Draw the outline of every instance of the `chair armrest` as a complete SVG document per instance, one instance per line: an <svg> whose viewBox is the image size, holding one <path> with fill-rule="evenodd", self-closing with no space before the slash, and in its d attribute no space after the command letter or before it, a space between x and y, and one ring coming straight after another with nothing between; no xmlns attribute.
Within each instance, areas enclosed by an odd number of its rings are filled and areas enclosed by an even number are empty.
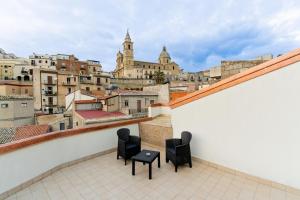
<svg viewBox="0 0 300 200"><path fill-rule="evenodd" d="M178 156L184 156L190 154L190 145L188 144L184 144L186 145L180 145L175 147L177 157Z"/></svg>
<svg viewBox="0 0 300 200"><path fill-rule="evenodd" d="M174 148L179 145L181 145L182 141L183 140L179 139L173 138L175 139L167 139L166 142L166 148Z"/></svg>
<svg viewBox="0 0 300 200"><path fill-rule="evenodd" d="M129 142L132 143L139 145L141 144L141 137L135 136L130 136L129 138Z"/></svg>

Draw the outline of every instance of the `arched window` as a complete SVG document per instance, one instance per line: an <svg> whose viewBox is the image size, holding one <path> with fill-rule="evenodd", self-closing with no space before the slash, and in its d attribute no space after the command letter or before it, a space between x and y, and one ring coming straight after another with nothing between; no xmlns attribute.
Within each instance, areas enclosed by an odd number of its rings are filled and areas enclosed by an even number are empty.
<svg viewBox="0 0 300 200"><path fill-rule="evenodd" d="M128 47L129 51L131 47L129 43Z"/></svg>

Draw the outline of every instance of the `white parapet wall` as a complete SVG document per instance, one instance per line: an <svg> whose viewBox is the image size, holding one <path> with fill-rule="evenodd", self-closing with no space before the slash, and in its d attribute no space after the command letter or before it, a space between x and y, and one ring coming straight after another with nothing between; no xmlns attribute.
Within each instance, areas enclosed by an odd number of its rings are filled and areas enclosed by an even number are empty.
<svg viewBox="0 0 300 200"><path fill-rule="evenodd" d="M151 107L151 105L148 109L148 117L156 117L160 115L170 115L170 111L171 111L170 107L166 106L159 106Z"/></svg>
<svg viewBox="0 0 300 200"><path fill-rule="evenodd" d="M139 130L138 123L135 124L127 125L120 127L109 128L105 129L88 132L67 137L58 138L43 142L0 155L0 195L5 192L14 188L25 182L34 178L60 165L95 154L113 149L117 147L117 137L116 133L119 128L129 128L132 135L139 135Z"/></svg>
<svg viewBox="0 0 300 200"><path fill-rule="evenodd" d="M193 135L191 146L192 155L199 158L246 173L252 175L296 188L300 188L300 62L295 63L277 70L207 96L175 108L171 110L173 133L174 137L180 137L180 133L185 130L190 131Z"/></svg>

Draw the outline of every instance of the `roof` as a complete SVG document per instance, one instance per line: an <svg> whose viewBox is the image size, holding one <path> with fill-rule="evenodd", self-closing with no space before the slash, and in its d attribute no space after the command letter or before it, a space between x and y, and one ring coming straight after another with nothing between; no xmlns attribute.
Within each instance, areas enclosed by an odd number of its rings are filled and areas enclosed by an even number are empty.
<svg viewBox="0 0 300 200"><path fill-rule="evenodd" d="M15 128L11 127L9 128L0 128L0 144L3 144L8 143L12 141L15 133Z"/></svg>
<svg viewBox="0 0 300 200"><path fill-rule="evenodd" d="M189 94L183 97L169 103L169 106L173 109L178 107L189 103L210 95L221 91L225 89L229 88L247 81L266 74L279 69L300 61L300 49L295 49L295 50L271 60L268 61L251 68L240 73L220 81L210 86L195 92Z"/></svg>
<svg viewBox="0 0 300 200"><path fill-rule="evenodd" d="M162 58L170 58L170 56L168 52L167 51L165 46L163 46L162 52L161 52L159 57Z"/></svg>
<svg viewBox="0 0 300 200"><path fill-rule="evenodd" d="M119 90L118 92L120 96L158 96L158 93L153 92L149 91L145 91L131 90Z"/></svg>
<svg viewBox="0 0 300 200"><path fill-rule="evenodd" d="M75 100L75 104L83 104L96 103L98 102L97 99L91 99L89 100Z"/></svg>
<svg viewBox="0 0 300 200"><path fill-rule="evenodd" d="M97 97L97 99L83 100L75 100L75 104L83 104L96 103L100 101L98 100L104 100L112 98L117 96L119 95L111 95L109 96Z"/></svg>
<svg viewBox="0 0 300 200"><path fill-rule="evenodd" d="M16 96L18 95L14 96L1 96L0 94L0 101L6 101L21 100L33 100L33 97L25 96Z"/></svg>
<svg viewBox="0 0 300 200"><path fill-rule="evenodd" d="M76 112L85 119L93 119L106 118L122 116L124 116L126 115L120 112L107 112L99 110L77 110Z"/></svg>
<svg viewBox="0 0 300 200"><path fill-rule="evenodd" d="M26 126L18 127L17 126L15 135L13 139L14 141L24 139L26 138L35 136L47 133L49 132L49 125L28 125Z"/></svg>

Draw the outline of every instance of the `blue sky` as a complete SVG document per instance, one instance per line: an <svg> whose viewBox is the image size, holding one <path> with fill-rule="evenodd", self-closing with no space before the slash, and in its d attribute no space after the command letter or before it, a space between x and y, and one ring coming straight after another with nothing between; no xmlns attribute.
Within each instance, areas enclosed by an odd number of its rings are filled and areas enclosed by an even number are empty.
<svg viewBox="0 0 300 200"><path fill-rule="evenodd" d="M165 44L173 60L179 64L186 71L199 71L219 64L221 60L250 59L262 54L271 53L275 55L300 47L300 0L261 0L241 1L225 0L221 1L211 0L207 1L191 0L153 0L149 1L143 0L101 0L97 1L87 0L78 1L74 0L0 0L0 47L19 56L28 57L32 52L54 54L58 53L73 54L82 60L91 59L100 60L105 71L112 71L115 66L115 56L118 50L122 48L122 44L127 27L134 42L135 54L135 59L139 60L156 61L163 46Z"/></svg>

